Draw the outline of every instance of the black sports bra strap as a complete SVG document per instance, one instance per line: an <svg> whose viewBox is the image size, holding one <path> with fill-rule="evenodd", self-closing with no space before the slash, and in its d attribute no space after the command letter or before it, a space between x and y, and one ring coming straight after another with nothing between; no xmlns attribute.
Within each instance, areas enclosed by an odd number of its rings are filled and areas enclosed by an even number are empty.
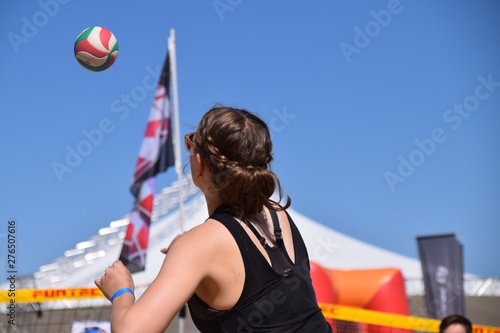
<svg viewBox="0 0 500 333"><path fill-rule="evenodd" d="M270 214L272 219L274 230L274 234L276 241L276 242L280 247L284 247L284 243L282 235L282 231L280 227L279 220L276 211L270 210ZM256 230L252 223L245 219L244 220L245 224L246 224L258 239L259 241L263 246L266 245L266 241L264 237Z"/></svg>
<svg viewBox="0 0 500 333"><path fill-rule="evenodd" d="M262 246L263 244L263 247L266 243L266 241L264 237L260 235L253 225L252 224L252 223L245 219L243 220L245 223L250 229L258 239Z"/></svg>
<svg viewBox="0 0 500 333"><path fill-rule="evenodd" d="M277 212L273 210L269 210L272 218L274 228L274 232L275 238L277 243L281 246L284 244L282 235L282 231L280 227L279 220L277 214Z"/></svg>
<svg viewBox="0 0 500 333"><path fill-rule="evenodd" d="M265 238L258 232L253 224L246 219L242 219L245 224L247 225L257 238L265 250L268 255L271 262L272 269L277 273L284 276L288 275L292 272L294 264L289 257L286 251L283 239L278 217L276 211L269 210L272 218L274 230L274 234L276 239L276 245L271 246L267 243Z"/></svg>

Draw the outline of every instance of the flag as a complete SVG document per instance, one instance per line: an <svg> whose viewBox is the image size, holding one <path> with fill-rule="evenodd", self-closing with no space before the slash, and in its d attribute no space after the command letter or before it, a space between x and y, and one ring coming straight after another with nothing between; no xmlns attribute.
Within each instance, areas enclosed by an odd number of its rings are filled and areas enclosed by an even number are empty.
<svg viewBox="0 0 500 333"><path fill-rule="evenodd" d="M445 317L452 314L457 314L465 316L465 300L463 276L463 250L462 245L458 242L453 234L443 235L421 237L417 237L419 252L422 268L425 291L425 300L429 316L441 320Z"/></svg>
<svg viewBox="0 0 500 333"><path fill-rule="evenodd" d="M145 270L145 265L154 195L156 175L164 171L175 164L173 141L170 93L170 57L167 55L160 79L156 89L154 99L133 176L132 184L130 189L135 199L133 208L131 212L125 238L120 256L120 260L124 263L131 273Z"/></svg>

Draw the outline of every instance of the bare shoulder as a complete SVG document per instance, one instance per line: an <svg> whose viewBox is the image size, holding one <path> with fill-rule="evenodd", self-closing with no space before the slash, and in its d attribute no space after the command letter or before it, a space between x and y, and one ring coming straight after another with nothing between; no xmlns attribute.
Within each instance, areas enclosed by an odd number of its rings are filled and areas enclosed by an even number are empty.
<svg viewBox="0 0 500 333"><path fill-rule="evenodd" d="M221 249L231 244L232 237L228 229L221 223L213 219L207 219L205 222L193 228L186 232L173 243L169 252L176 253L182 252L184 255L191 253L195 254L199 258L206 260L208 256L212 255L215 250L218 254Z"/></svg>
<svg viewBox="0 0 500 333"><path fill-rule="evenodd" d="M183 238L186 237L192 240L196 240L203 243L208 243L212 244L221 241L224 237L221 238L220 236L225 236L230 234L226 227L221 223L213 219L209 218L203 223L191 229L183 235Z"/></svg>
<svg viewBox="0 0 500 333"><path fill-rule="evenodd" d="M214 250L218 253L222 250L226 250L231 246L236 244L230 232L223 224L216 220L212 219L207 219L204 223L198 226L192 230L196 238L202 238L206 248Z"/></svg>

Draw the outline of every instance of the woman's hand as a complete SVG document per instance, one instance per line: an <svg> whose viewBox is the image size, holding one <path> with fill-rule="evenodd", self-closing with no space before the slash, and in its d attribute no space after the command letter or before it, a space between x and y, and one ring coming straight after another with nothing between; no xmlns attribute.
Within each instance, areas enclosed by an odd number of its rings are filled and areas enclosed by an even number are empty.
<svg viewBox="0 0 500 333"><path fill-rule="evenodd" d="M96 285L103 293L108 300L111 300L111 298L116 291L122 288L128 288L134 291L134 284L132 276L128 270L120 260L113 262L113 265L106 269L104 275L94 281Z"/></svg>

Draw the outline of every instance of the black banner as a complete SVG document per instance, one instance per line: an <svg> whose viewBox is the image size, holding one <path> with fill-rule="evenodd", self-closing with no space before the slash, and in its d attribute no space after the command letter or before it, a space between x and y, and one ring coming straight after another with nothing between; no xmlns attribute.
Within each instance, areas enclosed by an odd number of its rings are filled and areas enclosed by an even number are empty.
<svg viewBox="0 0 500 333"><path fill-rule="evenodd" d="M425 298L427 309L429 316L440 320L448 315L457 314L465 316L465 299L463 277L463 247L456 239L454 234L449 234L445 235L441 235L421 237L417 237L417 239L425 289Z"/></svg>

